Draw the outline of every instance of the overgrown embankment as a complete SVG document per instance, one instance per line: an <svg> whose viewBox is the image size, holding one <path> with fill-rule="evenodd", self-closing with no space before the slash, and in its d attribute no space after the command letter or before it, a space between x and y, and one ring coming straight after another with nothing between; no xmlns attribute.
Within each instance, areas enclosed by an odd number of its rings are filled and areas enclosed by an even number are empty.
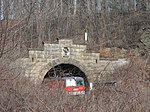
<svg viewBox="0 0 150 112"><path fill-rule="evenodd" d="M14 76L9 75L10 79L6 79L0 80L0 111L3 112L10 112L12 111L17 112L21 111L22 112L42 112L40 111L49 112L71 112L69 111L76 112L107 112L105 111L114 112L142 112L142 111L146 112L150 111L150 81L147 79L150 79L149 72L149 70L145 70L146 64L143 60L135 58L132 58L130 64L119 69L113 74L110 75L113 77L109 77L108 81L116 81L116 84L111 86L107 85L97 85L94 89L84 96L72 96L66 95L63 91L55 90L56 91L51 90L51 91L46 87L42 85L34 86L31 81L30 83L28 79L24 78L20 75L16 78L12 79L10 78Z"/></svg>

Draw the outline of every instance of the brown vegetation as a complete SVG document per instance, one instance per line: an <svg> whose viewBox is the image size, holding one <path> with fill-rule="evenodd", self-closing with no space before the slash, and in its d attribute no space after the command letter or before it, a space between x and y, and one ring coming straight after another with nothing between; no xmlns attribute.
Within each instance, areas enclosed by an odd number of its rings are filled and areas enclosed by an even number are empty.
<svg viewBox="0 0 150 112"><path fill-rule="evenodd" d="M148 54L146 60L139 59L131 54L138 54L132 52L131 48L144 49L139 44L139 40L144 31L138 32L142 29L150 25L150 2L147 0L140 1L140 0L130 0L132 1L126 0L107 0L107 2L103 0L64 0L0 0L0 112L150 112L150 85L149 56L150 58L149 48L146 48ZM51 43L56 41L56 38L68 38L73 39L75 43L84 43L84 32L86 29L88 33L88 42L86 43L89 51L98 50L103 47L100 52L104 57L112 57L118 56L118 50L116 55L110 52L110 49L105 49L105 47L115 47L126 48L131 51L130 55L128 56L131 60L130 64L121 68L109 76L107 80L110 81L116 81L115 86L98 85L91 91L84 96L72 96L64 94L63 92L58 90L54 91L51 91L46 87L42 85L35 85L23 76L21 67L15 67L15 64L12 69L9 69L10 64L20 57L24 57L28 55L28 48L42 48L43 42L47 41Z"/></svg>
<svg viewBox="0 0 150 112"><path fill-rule="evenodd" d="M110 75L111 77L108 78L107 81L116 81L116 85L98 85L98 81L94 89L83 96L74 96L68 95L62 91L55 89L57 90L49 90L46 86L40 85L33 85L28 79L24 78L20 75L20 76L14 79L10 80L0 80L0 86L1 84L0 91L0 111L3 112L13 112L11 111L17 112L21 111L22 112L149 112L150 110L150 82L145 80L146 78L150 78L149 73L146 72L143 67L145 63L142 59L133 58L128 66L123 66L125 67L121 68L114 73ZM13 75L8 77L10 78L14 76Z"/></svg>
<svg viewBox="0 0 150 112"><path fill-rule="evenodd" d="M113 47L109 48L101 48L100 51L100 57L107 58L114 58L119 59L117 58L122 58L126 57L127 53L127 50L126 50L122 48L122 49L116 47Z"/></svg>

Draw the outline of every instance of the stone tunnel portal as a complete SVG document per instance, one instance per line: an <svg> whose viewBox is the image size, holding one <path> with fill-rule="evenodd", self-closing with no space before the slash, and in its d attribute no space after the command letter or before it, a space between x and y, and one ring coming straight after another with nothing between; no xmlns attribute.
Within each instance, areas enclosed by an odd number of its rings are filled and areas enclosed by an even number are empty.
<svg viewBox="0 0 150 112"><path fill-rule="evenodd" d="M83 78L85 82L85 86L87 86L88 88L89 84L86 74L78 67L74 65L70 64L63 63L58 65L57 65L52 68L48 71L44 77L44 79L48 78L52 79L50 78L61 78L66 77L73 76L77 77L75 76L82 77Z"/></svg>

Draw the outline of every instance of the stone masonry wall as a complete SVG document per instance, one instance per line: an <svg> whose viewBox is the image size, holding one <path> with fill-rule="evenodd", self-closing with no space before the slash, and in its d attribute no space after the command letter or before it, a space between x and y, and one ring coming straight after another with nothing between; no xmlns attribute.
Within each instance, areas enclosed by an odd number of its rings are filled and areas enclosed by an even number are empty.
<svg viewBox="0 0 150 112"><path fill-rule="evenodd" d="M37 83L40 83L43 79L47 72L53 67L62 63L65 63L72 64L80 68L86 75L89 81L91 82L97 78L98 77L97 75L103 72L110 72L114 70L114 68L118 67L127 63L127 62L129 62L124 59L117 60L115 61L105 60L101 60L99 57L100 54L98 53L87 53L86 50L86 45L75 45L72 40L64 39L63 40L59 40L59 43L57 44L53 44L45 43L44 46L44 50L29 50L29 58L26 58L22 59L25 69L25 76L29 77ZM107 69L106 67L107 65Z"/></svg>

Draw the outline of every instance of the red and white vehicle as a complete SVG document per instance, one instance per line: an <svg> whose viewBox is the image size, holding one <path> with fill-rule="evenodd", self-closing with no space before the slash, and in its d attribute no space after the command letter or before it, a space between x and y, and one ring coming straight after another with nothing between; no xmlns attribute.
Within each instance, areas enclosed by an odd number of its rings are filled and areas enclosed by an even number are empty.
<svg viewBox="0 0 150 112"><path fill-rule="evenodd" d="M64 77L60 79L49 79L45 80L45 83L47 83L50 90L60 89L61 90L63 89L66 93L72 95L76 95L85 94L86 87L85 84L84 79L81 77L74 77L70 76L72 77Z"/></svg>
<svg viewBox="0 0 150 112"><path fill-rule="evenodd" d="M75 95L85 94L85 90L86 90L84 79L81 77L65 77L63 78L65 81L65 85L64 89L68 94Z"/></svg>

